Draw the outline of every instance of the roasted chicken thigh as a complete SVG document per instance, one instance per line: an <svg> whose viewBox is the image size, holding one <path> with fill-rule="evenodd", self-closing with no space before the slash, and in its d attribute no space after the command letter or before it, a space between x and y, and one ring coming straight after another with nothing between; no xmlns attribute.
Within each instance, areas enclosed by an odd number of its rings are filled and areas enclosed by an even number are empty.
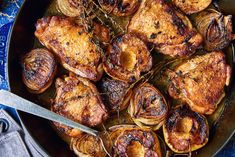
<svg viewBox="0 0 235 157"><path fill-rule="evenodd" d="M58 57L60 61L64 68L78 75L95 81L99 80L102 75L102 67L100 64L101 55L96 45L93 41L94 34L99 34L92 31L94 26L90 26L91 30L86 28L86 24L75 23L77 22L74 19L55 16L52 17L46 17L39 19L36 25L36 30L35 35L40 41L44 45L49 49L51 49Z"/></svg>
<svg viewBox="0 0 235 157"><path fill-rule="evenodd" d="M52 111L56 112L56 113L66 117L90 127L95 126L102 123L108 117L107 111L94 84L93 84L87 79L75 76L71 73L70 76L65 76L64 79L58 78L56 81L56 94L55 101L52 107ZM68 135L73 137L80 136L80 131L57 123L55 123L58 129Z"/></svg>
<svg viewBox="0 0 235 157"><path fill-rule="evenodd" d="M185 56L193 54L197 48L201 45L202 41L202 36L193 28L191 23L187 17L175 9L169 4L163 0L144 0L136 14L132 18L128 27L128 31L132 33L136 34L141 38L147 42L152 43L159 52L167 55L174 56Z"/></svg>
<svg viewBox="0 0 235 157"><path fill-rule="evenodd" d="M201 56L198 56L183 63L175 69L171 76L171 83L169 87L169 93L172 97L177 99L179 98L187 102L190 107L194 111L204 114L212 114L216 109L218 104L225 95L224 91L224 87L229 85L229 82L231 74L231 70L230 66L226 64L225 55L221 52L212 52Z"/></svg>

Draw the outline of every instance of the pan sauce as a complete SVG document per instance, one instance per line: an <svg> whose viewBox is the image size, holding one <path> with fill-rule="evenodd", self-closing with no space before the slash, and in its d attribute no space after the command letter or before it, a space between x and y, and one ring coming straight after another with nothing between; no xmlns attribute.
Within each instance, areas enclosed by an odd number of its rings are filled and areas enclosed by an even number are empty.
<svg viewBox="0 0 235 157"><path fill-rule="evenodd" d="M174 100L169 98L167 95L167 88L166 88L168 84L166 75L168 67L169 68L171 68L177 65L183 61L185 59L180 59L175 62L166 68L163 68L160 72L159 70L158 74L161 73L161 75L155 75L149 82L153 84L154 86L158 88L165 97L168 102L170 101L171 106L169 107L171 108L176 105L183 103L178 100ZM119 113L111 116L104 124L105 127L108 128L114 125L123 124L134 124L130 116L125 112L127 111L123 111ZM220 118L226 106L225 101L225 97L220 103L218 106L217 110L211 115L207 116L208 124L209 122L210 132L214 132L212 130L216 129L216 125ZM112 26L114 29L114 34L117 34L121 33L126 30L128 22L130 18L131 17L121 17L120 19L111 15L110 16L119 24L116 26ZM38 96L39 101L43 102L49 106L46 107L50 108L50 100L55 97L54 96L55 90L54 83L46 92ZM47 9L44 15L44 16L53 15L62 15L58 10L57 6L56 5L56 0L53 0L51 4ZM153 65L163 60L167 60L171 59L170 57L161 55L162 54L156 53L152 53L153 61ZM231 65L232 65L231 60L232 49L233 48L229 47L224 50L225 54L226 53L228 61L227 63ZM57 76L60 76L64 74L65 74L69 73L61 67L60 65L58 68L58 72ZM95 9L97 15L109 25L110 25L110 21L105 20L104 16L100 13L100 11ZM36 48L43 47L36 38L34 43L34 47L32 48ZM156 133L162 137L163 137L161 131L160 129L160 131L156 131ZM68 138L69 137L64 137L62 136L66 136L62 134L59 135L64 139ZM97 127L97 129L103 129L103 125ZM200 54L203 53L199 51L195 54ZM192 20L193 16L188 17ZM153 50L151 51L155 51L157 50ZM213 134L212 137L213 139Z"/></svg>

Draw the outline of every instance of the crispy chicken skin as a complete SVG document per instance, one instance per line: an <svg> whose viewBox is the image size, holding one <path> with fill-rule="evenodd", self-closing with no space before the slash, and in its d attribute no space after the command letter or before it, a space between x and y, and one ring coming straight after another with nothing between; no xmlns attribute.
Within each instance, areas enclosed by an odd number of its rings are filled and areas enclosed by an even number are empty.
<svg viewBox="0 0 235 157"><path fill-rule="evenodd" d="M56 16L52 17L45 17L37 21L36 28L35 36L39 39L41 43L47 47L47 48L52 50L58 57L60 61L64 68L80 76L96 81L100 79L102 75L103 70L101 65L100 67L100 60L101 56L99 51L97 47L92 40L93 36L93 33L86 29L84 25L76 23L74 19Z"/></svg>
<svg viewBox="0 0 235 157"><path fill-rule="evenodd" d="M187 17L175 9L169 4L163 0L144 0L136 14L132 18L128 27L128 31L132 33L136 34L141 38L147 42L152 43L159 52L167 55L174 56L185 56L193 54L197 48L201 45L202 41L202 36L193 28L191 23Z"/></svg>
<svg viewBox="0 0 235 157"><path fill-rule="evenodd" d="M229 85L229 81L231 76L231 70L230 66L226 64L225 55L221 52L212 52L198 57L196 57L183 63L175 69L171 76L171 83L168 90L171 97L176 98L176 99L180 98L188 103L192 110L204 114L212 114L216 109L218 104L224 96L224 87Z"/></svg>
<svg viewBox="0 0 235 157"><path fill-rule="evenodd" d="M172 0L173 3L184 12L184 13L189 14L197 13L205 9L211 4L212 0Z"/></svg>
<svg viewBox="0 0 235 157"><path fill-rule="evenodd" d="M58 78L56 81L56 94L55 101L52 107L52 111L56 112L56 113L66 117L80 123L84 124L84 125L92 127L102 123L105 119L106 120L108 115L104 105L96 88L94 84L93 84L87 79L75 76L71 74L69 75L71 76L65 76L64 79ZM57 124L58 128L58 129L71 136L74 136L79 135L79 131L75 131L77 130Z"/></svg>
<svg viewBox="0 0 235 157"><path fill-rule="evenodd" d="M157 88L156 88L152 85L148 83L143 83L136 87L133 91L133 93L130 100L130 104L128 108L128 112L135 123L136 124L141 127L147 127L153 129L151 130L156 130L160 128L162 125L167 115L168 111L168 106L167 102L164 97Z"/></svg>

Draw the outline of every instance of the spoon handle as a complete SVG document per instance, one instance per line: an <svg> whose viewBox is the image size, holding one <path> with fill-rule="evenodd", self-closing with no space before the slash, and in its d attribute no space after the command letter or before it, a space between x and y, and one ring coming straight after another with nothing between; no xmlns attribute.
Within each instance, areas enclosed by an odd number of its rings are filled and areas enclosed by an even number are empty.
<svg viewBox="0 0 235 157"><path fill-rule="evenodd" d="M18 110L32 114L49 120L64 124L65 125L75 128L92 135L96 136L98 135L98 131L95 130L81 124L75 122L71 120L57 114L51 111L36 104L31 102L12 93L8 91L4 90L0 90L0 103L6 106L17 109Z"/></svg>

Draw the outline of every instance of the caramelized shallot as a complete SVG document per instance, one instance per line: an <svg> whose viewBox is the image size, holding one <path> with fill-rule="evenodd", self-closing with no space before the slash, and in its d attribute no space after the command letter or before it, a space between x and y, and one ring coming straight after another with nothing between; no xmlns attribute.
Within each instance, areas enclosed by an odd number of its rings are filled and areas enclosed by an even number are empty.
<svg viewBox="0 0 235 157"><path fill-rule="evenodd" d="M23 58L22 63L23 69L22 78L24 83L28 88L30 92L39 94L43 92L50 87L54 78L57 68L57 66L55 58L51 52L45 49L35 49L27 53Z"/></svg>

